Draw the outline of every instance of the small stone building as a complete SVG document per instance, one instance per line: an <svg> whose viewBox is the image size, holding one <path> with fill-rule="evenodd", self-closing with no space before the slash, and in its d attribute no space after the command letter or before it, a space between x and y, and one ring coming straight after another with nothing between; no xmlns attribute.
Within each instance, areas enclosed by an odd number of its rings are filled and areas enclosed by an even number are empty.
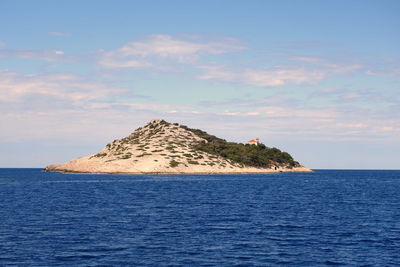
<svg viewBox="0 0 400 267"><path fill-rule="evenodd" d="M259 145L260 143L259 139L258 138L256 139L252 139L248 141L247 140L247 144L254 145Z"/></svg>

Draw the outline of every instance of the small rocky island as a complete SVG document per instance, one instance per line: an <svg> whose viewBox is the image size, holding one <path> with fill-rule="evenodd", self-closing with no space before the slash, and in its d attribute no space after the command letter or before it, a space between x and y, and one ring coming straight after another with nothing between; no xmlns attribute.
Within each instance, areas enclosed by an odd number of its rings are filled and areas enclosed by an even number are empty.
<svg viewBox="0 0 400 267"><path fill-rule="evenodd" d="M163 120L152 120L148 124L133 131L129 136L112 142L106 145L103 150L95 154L75 159L65 163L49 165L43 170L70 173L139 174L220 174L253 173L294 172L310 172L311 170L294 161L291 155L276 148L270 148L261 143L245 144L229 142L198 129L192 129L176 123L169 123Z"/></svg>

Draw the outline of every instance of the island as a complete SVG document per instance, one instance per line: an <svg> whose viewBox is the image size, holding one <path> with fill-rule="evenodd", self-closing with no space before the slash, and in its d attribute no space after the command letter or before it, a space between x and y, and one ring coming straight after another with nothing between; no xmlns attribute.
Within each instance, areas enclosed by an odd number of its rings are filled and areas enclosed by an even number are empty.
<svg viewBox="0 0 400 267"><path fill-rule="evenodd" d="M110 142L98 153L75 159L65 163L48 165L43 170L49 172L107 174L238 174L292 172L310 172L312 171L293 159L291 155L276 148L270 148L254 139L245 144L241 143L229 142L198 129L193 129L177 123L170 123L163 120L152 120L146 125L135 130L127 137Z"/></svg>

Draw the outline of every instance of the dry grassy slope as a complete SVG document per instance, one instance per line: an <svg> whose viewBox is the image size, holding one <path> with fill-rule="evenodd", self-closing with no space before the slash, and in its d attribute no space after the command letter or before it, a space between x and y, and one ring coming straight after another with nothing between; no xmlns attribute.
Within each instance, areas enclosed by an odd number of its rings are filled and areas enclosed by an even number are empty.
<svg viewBox="0 0 400 267"><path fill-rule="evenodd" d="M271 169L262 169L250 167L245 167L220 157L203 152L193 150L192 146L197 143L206 141L188 130L181 128L180 126L168 123L162 120L153 120L143 127L139 128L127 137L109 143L103 150L96 154L80 158L61 164L48 165L44 170L51 171L99 173L253 173L261 173L279 171L306 171L309 169L296 168L288 170L284 169L273 170Z"/></svg>

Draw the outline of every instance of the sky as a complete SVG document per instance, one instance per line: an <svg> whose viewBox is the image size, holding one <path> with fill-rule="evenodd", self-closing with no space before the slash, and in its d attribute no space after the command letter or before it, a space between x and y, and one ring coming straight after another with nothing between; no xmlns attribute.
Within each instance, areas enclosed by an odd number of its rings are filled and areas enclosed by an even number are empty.
<svg viewBox="0 0 400 267"><path fill-rule="evenodd" d="M305 166L316 169L400 169L400 0L305 1L223 1L120 1L40 1L0 0L0 167L42 167L100 151L108 142L128 135L135 129L153 119L163 119L201 129L229 141L243 142L257 137L268 147L277 147L288 152Z"/></svg>

